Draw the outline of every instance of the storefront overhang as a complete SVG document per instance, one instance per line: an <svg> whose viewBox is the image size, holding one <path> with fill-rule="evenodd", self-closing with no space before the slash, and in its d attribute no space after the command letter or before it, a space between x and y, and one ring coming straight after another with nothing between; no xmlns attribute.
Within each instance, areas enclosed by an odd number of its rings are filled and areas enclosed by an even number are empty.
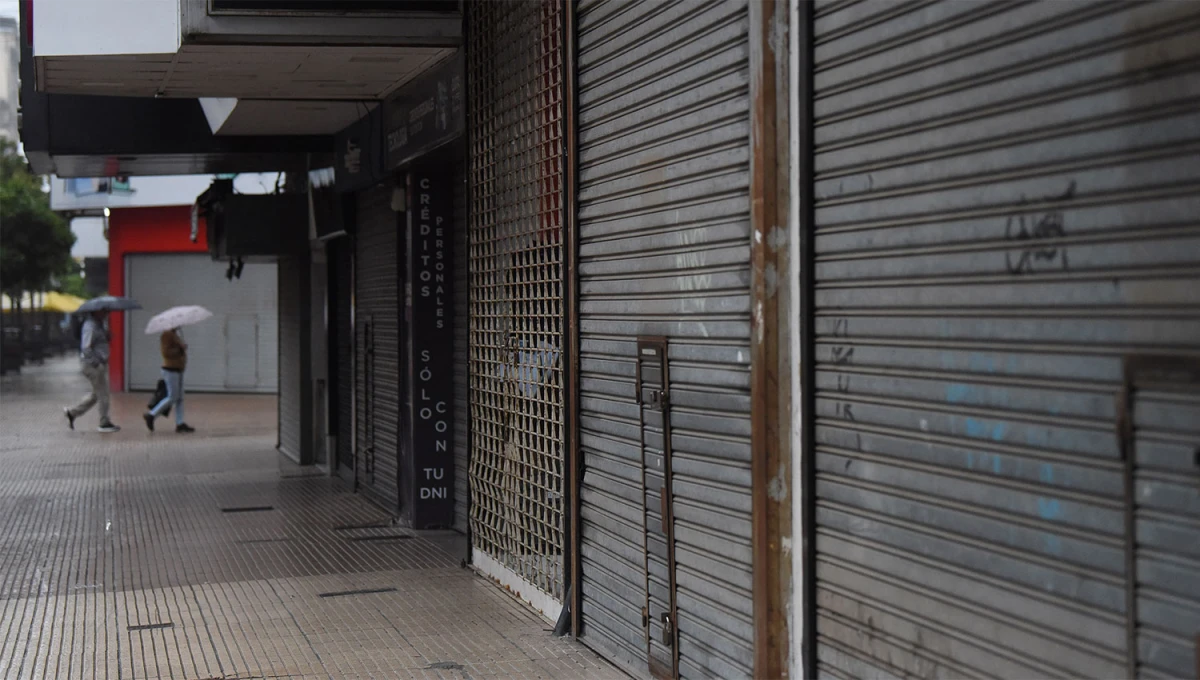
<svg viewBox="0 0 1200 680"><path fill-rule="evenodd" d="M275 100L218 98L203 98L199 100L213 134L223 136L288 135L334 135L363 117L378 106L378 102L370 101Z"/></svg>
<svg viewBox="0 0 1200 680"><path fill-rule="evenodd" d="M309 162L328 165L332 162L333 136L271 136L221 137L213 135L198 101L62 95L32 95L25 92L21 133L25 153L37 173L70 177L108 177L120 175L164 175L307 170Z"/></svg>
<svg viewBox="0 0 1200 680"><path fill-rule="evenodd" d="M79 2L75 0L42 0L23 3L21 12L26 41L32 41L37 90L48 93L180 98L219 97L225 98L358 101L382 99L457 49L461 42L461 16L457 0L406 0L371 2L218 2L207 0L123 0L119 2Z"/></svg>
<svg viewBox="0 0 1200 680"><path fill-rule="evenodd" d="M213 134L199 100L50 94L38 92L34 87L32 48L28 39L21 40L21 136L25 153L35 172L63 177L109 177L121 175L167 175L294 171L307 171L310 162L318 166L333 163L333 135L234 136L222 138Z"/></svg>

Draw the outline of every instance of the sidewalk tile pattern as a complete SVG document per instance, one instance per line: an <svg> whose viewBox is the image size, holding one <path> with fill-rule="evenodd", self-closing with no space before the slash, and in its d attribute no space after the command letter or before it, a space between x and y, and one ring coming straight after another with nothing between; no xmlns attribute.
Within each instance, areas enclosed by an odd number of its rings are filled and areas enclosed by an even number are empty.
<svg viewBox="0 0 1200 680"><path fill-rule="evenodd" d="M60 411L85 386L73 362L50 362L0 381L0 678L13 679L417 678L471 680L490 678L622 678L626 677L575 641L551 636L549 623L462 564L466 544L459 535L415 533L391 524L387 516L337 481L282 460L276 450L274 397L189 394L188 414L199 434L148 433L140 421L145 395L115 395L113 418L126 429L110 436L95 432L95 414L85 415L70 432Z"/></svg>

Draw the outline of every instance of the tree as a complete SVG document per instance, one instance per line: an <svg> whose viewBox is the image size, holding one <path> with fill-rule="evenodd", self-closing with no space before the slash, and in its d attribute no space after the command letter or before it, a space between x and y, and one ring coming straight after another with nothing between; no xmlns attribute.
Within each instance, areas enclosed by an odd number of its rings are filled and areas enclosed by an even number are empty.
<svg viewBox="0 0 1200 680"><path fill-rule="evenodd" d="M41 178L33 174L24 158L17 154L12 142L4 141L0 146L0 290L17 301L24 291L43 291L49 288L54 278L71 272L75 264L70 254L76 239L66 221L51 210L47 193L43 191Z"/></svg>
<svg viewBox="0 0 1200 680"><path fill-rule="evenodd" d="M82 298L86 298L90 297L85 280L81 272L82 267L76 265L73 267L71 272L56 278L54 289L59 292Z"/></svg>

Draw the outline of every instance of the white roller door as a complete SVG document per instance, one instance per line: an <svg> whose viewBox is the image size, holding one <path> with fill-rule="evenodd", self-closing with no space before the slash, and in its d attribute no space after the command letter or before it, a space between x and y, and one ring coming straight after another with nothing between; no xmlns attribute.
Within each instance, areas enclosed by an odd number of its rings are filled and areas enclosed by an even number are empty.
<svg viewBox="0 0 1200 680"><path fill-rule="evenodd" d="M276 264L246 264L239 279L228 280L225 275L227 264L212 261L206 254L146 254L126 256L126 293L140 302L143 308L126 314L126 386L132 390L152 390L160 375L161 361L158 336L146 336L144 329L149 318L163 310L176 305L193 304L202 305L214 313L213 318L184 330L189 349L186 389L190 391L275 393L278 388L277 344L278 329Z"/></svg>

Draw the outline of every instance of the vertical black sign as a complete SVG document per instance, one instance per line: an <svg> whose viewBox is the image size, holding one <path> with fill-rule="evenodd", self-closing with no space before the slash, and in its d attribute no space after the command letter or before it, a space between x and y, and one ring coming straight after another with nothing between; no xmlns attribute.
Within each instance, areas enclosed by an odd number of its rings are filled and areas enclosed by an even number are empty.
<svg viewBox="0 0 1200 680"><path fill-rule="evenodd" d="M454 507L453 412L453 230L452 215L453 205L451 175L431 163L414 168L409 175L408 256L410 339L411 439L412 465L412 521L415 529L452 526Z"/></svg>

